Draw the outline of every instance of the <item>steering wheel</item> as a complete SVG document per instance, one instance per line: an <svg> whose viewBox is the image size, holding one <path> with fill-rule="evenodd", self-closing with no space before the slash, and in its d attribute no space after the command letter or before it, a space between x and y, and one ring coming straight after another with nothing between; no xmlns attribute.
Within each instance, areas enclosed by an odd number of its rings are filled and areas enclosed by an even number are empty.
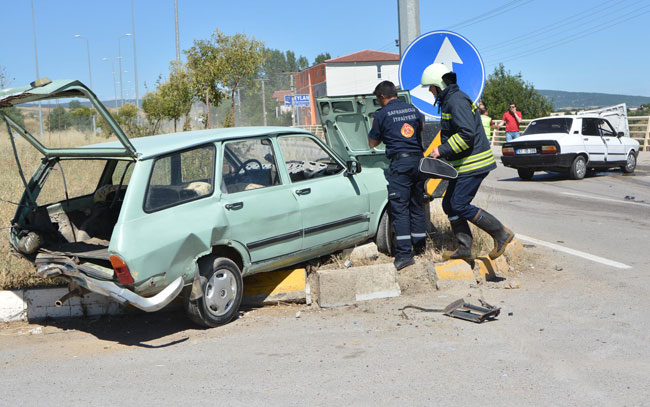
<svg viewBox="0 0 650 407"><path fill-rule="evenodd" d="M244 170L244 174L247 170L247 167L246 169L247 164L252 163L256 163L260 170L261 168L262 170L262 165L260 161L256 159L249 159L245 161L240 165L240 166L235 172L235 174L239 174L241 170Z"/></svg>

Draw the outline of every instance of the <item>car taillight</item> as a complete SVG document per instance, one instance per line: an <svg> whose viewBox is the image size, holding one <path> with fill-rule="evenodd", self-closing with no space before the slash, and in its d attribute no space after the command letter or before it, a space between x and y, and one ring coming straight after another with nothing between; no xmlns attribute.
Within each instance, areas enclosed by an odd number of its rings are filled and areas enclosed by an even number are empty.
<svg viewBox="0 0 650 407"><path fill-rule="evenodd" d="M542 146L541 149L541 153L544 154L557 154L557 150L556 146L552 145L548 146Z"/></svg>
<svg viewBox="0 0 650 407"><path fill-rule="evenodd" d="M508 156L512 156L516 154L515 153L514 148L510 147L505 147L503 148L502 149L502 155Z"/></svg>
<svg viewBox="0 0 650 407"><path fill-rule="evenodd" d="M124 261L117 255L112 255L114 256L110 256L110 261L113 268L117 277L119 282L124 285L133 284L134 280L132 277L128 267Z"/></svg>

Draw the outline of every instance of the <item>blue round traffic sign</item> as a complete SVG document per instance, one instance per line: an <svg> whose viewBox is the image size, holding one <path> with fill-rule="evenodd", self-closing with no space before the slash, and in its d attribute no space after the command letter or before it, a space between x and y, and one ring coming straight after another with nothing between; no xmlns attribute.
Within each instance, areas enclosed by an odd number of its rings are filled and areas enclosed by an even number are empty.
<svg viewBox="0 0 650 407"><path fill-rule="evenodd" d="M412 102L423 114L435 119L440 119L440 114L437 106L433 106L435 99L427 88L420 85L421 76L425 68L433 63L441 63L445 65L457 74L457 79L460 90L464 92L476 103L481 97L485 82L485 70L483 62L477 50L471 42L459 34L449 31L433 31L421 35L409 44L400 61L399 70L399 82L401 89L410 91Z"/></svg>

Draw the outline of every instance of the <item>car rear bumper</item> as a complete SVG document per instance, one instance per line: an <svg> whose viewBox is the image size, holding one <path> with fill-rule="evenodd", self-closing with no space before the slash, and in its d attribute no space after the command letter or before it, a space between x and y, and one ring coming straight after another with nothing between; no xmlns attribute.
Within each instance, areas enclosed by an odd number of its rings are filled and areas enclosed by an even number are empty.
<svg viewBox="0 0 650 407"><path fill-rule="evenodd" d="M572 164L576 156L575 152L570 154L534 154L526 155L502 156L501 159L504 166L515 168L523 168L537 170L568 169Z"/></svg>
<svg viewBox="0 0 650 407"><path fill-rule="evenodd" d="M39 266L36 273L43 277L63 275L68 277L81 286L92 292L109 297L122 304L130 304L146 312L152 312L157 311L163 308L179 295L184 285L183 278L179 277L153 297L143 297L130 290L119 286L112 281L93 278L83 272L84 265L79 265L69 262L64 263L46 263Z"/></svg>

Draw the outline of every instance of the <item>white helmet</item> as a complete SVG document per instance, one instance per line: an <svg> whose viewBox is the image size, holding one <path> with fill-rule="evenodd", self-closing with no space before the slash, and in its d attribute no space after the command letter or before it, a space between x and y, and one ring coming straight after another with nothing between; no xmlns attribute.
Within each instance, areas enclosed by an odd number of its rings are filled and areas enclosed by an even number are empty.
<svg viewBox="0 0 650 407"><path fill-rule="evenodd" d="M423 73L421 79L421 86L428 86L433 85L443 90L448 86L443 80L443 76L451 71L448 67L442 64L438 63L433 63L426 68Z"/></svg>

